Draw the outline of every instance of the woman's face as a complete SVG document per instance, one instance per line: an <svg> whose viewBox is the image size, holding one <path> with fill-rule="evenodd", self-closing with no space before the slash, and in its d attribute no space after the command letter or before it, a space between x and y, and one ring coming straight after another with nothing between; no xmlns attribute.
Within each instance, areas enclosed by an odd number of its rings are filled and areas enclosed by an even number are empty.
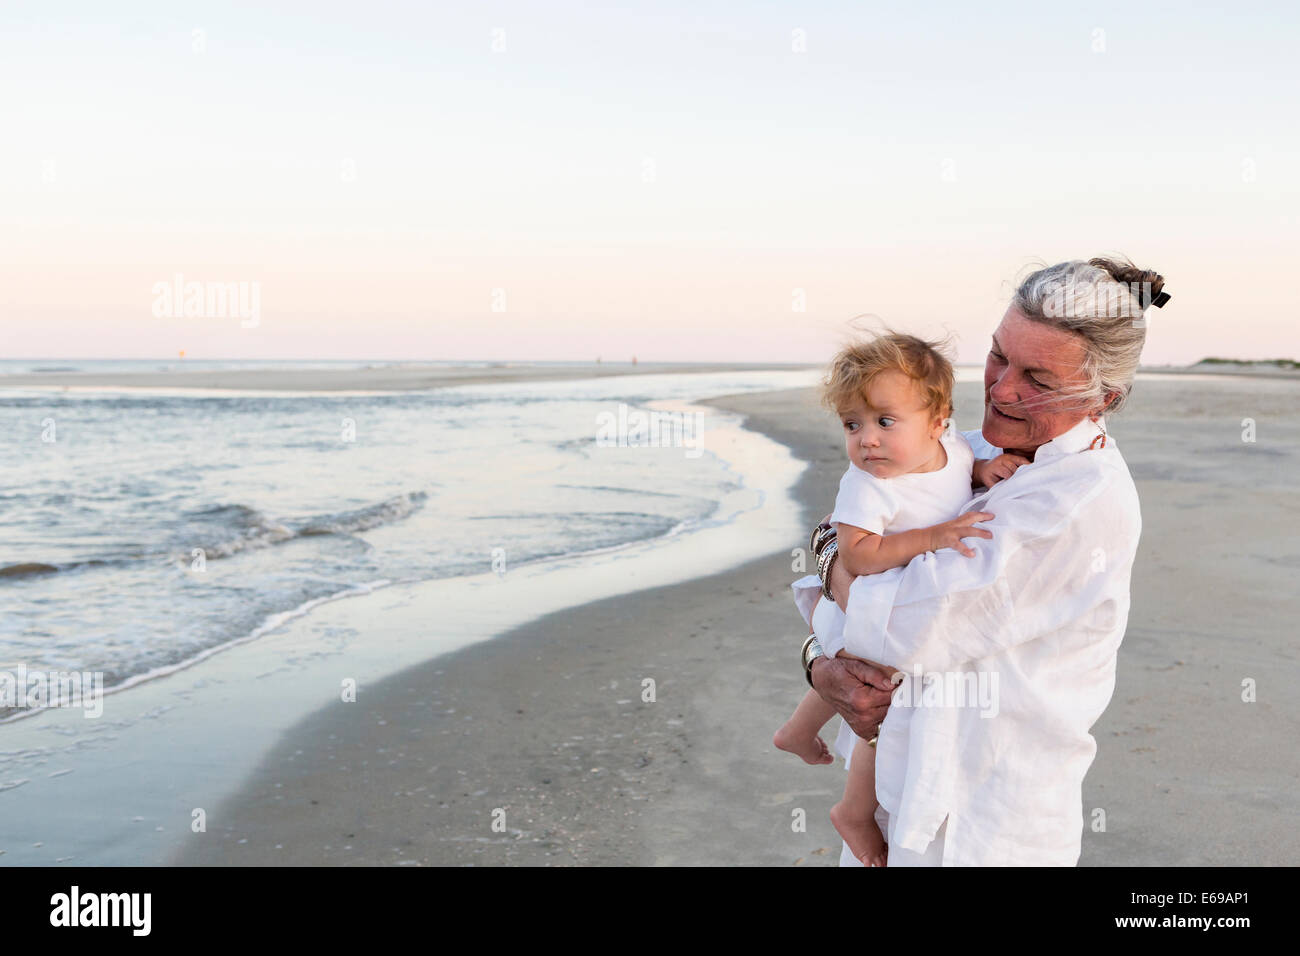
<svg viewBox="0 0 1300 956"><path fill-rule="evenodd" d="M995 447L1029 452L1066 431L1104 403L1073 400L1063 401L1060 394L1062 388L1087 384L1081 368L1085 354L1083 340L1077 335L1029 319L1013 308L1008 309L994 334L985 366L985 415L981 431L985 440Z"/></svg>

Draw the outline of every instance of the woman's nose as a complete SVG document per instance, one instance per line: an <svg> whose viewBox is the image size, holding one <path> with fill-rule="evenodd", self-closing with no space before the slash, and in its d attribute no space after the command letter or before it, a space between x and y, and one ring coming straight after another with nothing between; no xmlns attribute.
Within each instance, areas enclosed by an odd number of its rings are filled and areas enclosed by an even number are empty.
<svg viewBox="0 0 1300 956"><path fill-rule="evenodd" d="M999 404L1011 405L1016 402L1017 396L1015 390L1011 385L1008 373L1004 371L1000 377L990 386L989 393L992 399Z"/></svg>

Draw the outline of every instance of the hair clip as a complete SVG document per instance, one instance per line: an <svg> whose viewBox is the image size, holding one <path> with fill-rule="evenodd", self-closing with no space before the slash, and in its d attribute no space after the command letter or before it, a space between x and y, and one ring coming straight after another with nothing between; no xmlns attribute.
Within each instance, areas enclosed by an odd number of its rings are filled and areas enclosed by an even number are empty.
<svg viewBox="0 0 1300 956"><path fill-rule="evenodd" d="M1149 283L1143 282L1136 293L1140 306L1143 311L1152 306L1159 308L1164 306L1171 298L1169 294L1163 291L1157 294L1152 294Z"/></svg>

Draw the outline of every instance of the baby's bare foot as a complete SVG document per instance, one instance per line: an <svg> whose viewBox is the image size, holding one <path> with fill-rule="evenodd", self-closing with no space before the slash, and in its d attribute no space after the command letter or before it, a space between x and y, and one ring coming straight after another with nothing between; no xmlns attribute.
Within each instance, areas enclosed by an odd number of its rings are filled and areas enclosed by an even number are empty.
<svg viewBox="0 0 1300 956"><path fill-rule="evenodd" d="M879 852L873 854L872 850L865 851L859 859L863 865L869 867L882 867L887 868L888 846L883 840L883 835L881 838L881 848Z"/></svg>
<svg viewBox="0 0 1300 956"><path fill-rule="evenodd" d="M807 763L815 765L834 763L834 758L821 736L814 735L810 738L805 734L796 733L787 723L775 733L773 739L774 746L784 751L796 754Z"/></svg>
<svg viewBox="0 0 1300 956"><path fill-rule="evenodd" d="M866 866L887 867L887 846L882 833L873 815L864 815L847 806L842 800L833 806L830 813L832 822L849 847L851 853Z"/></svg>

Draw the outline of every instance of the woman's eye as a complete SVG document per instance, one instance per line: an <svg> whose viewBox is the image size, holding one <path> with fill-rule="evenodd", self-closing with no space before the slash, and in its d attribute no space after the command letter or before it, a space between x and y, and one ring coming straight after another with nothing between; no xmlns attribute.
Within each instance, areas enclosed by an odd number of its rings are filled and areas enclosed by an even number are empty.
<svg viewBox="0 0 1300 956"><path fill-rule="evenodd" d="M1050 387L1031 376L1026 374L1026 378L1035 386L1041 389L1047 389ZM1004 356L995 350L990 350L990 356L997 361L1005 361Z"/></svg>

